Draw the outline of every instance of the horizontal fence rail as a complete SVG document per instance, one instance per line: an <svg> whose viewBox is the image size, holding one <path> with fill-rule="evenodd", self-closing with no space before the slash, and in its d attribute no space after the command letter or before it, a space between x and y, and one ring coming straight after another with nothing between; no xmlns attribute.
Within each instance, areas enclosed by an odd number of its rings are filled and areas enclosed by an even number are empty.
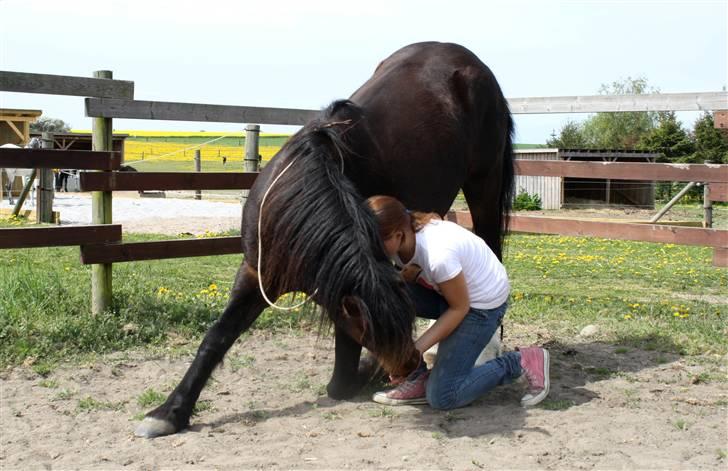
<svg viewBox="0 0 728 471"><path fill-rule="evenodd" d="M81 77L6 71L5 71L0 71L0 91L57 95L65 95L87 97L100 97L126 99L132 99L134 95L134 82L128 81Z"/></svg>
<svg viewBox="0 0 728 471"><path fill-rule="evenodd" d="M509 230L513 232L599 237L613 239L701 246L720 248L728 247L728 231L724 230L620 222L593 221L550 217L511 215ZM470 212L458 211L448 213L447 219L469 228L473 226Z"/></svg>
<svg viewBox="0 0 728 471"><path fill-rule="evenodd" d="M317 110L186 103L98 98L86 98L86 116L93 117L188 121L303 125L321 113ZM705 92L703 93L677 93L630 95L608 95L512 98L508 99L511 112L516 114L576 113L643 111L704 111L728 109L728 92Z"/></svg>
<svg viewBox="0 0 728 471"><path fill-rule="evenodd" d="M85 104L87 117L119 118L209 122L250 123L292 125L303 125L320 114L320 111L314 110L223 105L150 101L87 98Z"/></svg>
<svg viewBox="0 0 728 471"><path fill-rule="evenodd" d="M98 225L28 228L6 228L0 229L0 249L34 248L60 246L74 246L86 244L102 244L121 241L122 237L122 230L121 225L113 224L111 225Z"/></svg>
<svg viewBox="0 0 728 471"><path fill-rule="evenodd" d="M550 176L627 180L690 181L709 182L716 188L711 191L719 201L725 191L723 183L728 182L728 165L700 164L666 164L644 163L601 162L536 161L515 159L515 171L517 175ZM80 172L80 186L82 191L123 191L146 190L195 190L250 189L258 174L253 172L124 172L102 173Z"/></svg>
<svg viewBox="0 0 728 471"><path fill-rule="evenodd" d="M701 92L697 93L663 93L632 95L602 95L580 96L545 97L512 98L508 99L510 110L513 114L573 113L616 112L673 111L707 111L728 109L728 92Z"/></svg>
<svg viewBox="0 0 728 471"><path fill-rule="evenodd" d="M544 160L529 160L515 159L515 174L520 175L609 179L628 180L685 181L708 182L728 182L728 165L708 164L673 164L651 163L599 162Z"/></svg>
<svg viewBox="0 0 728 471"><path fill-rule="evenodd" d="M711 201L728 202L728 184L724 183L711 183L708 188L708 199Z"/></svg>
<svg viewBox="0 0 728 471"><path fill-rule="evenodd" d="M116 170L120 168L121 156L120 152L100 151L65 150L41 149L9 148L0 148L0 168L60 168L94 170Z"/></svg>
<svg viewBox="0 0 728 471"><path fill-rule="evenodd" d="M190 257L220 255L242 253L242 238L238 236L181 240L173 240L131 243L81 245L81 263L88 264L112 263Z"/></svg>
<svg viewBox="0 0 728 471"><path fill-rule="evenodd" d="M81 191L118 191L171 190L201 190L250 189L258 174L254 172L157 172L118 172L108 173L80 172L80 183Z"/></svg>
<svg viewBox="0 0 728 471"><path fill-rule="evenodd" d="M631 223L579 220L559 218L512 215L510 219L510 230L515 233L528 233L551 234L585 237L591 237L684 245L707 246L723 251L728 247L728 231L723 230ZM189 257L234 254L242 252L241 236L228 237L129 243L118 243L83 245L81 249L81 259L83 264L112 263ZM472 229L472 220L469 212L449 212L447 219Z"/></svg>

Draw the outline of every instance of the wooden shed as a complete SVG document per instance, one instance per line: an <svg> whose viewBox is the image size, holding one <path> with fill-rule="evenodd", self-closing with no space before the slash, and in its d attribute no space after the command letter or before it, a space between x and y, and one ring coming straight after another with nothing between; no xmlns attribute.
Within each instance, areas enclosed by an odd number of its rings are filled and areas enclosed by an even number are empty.
<svg viewBox="0 0 728 471"><path fill-rule="evenodd" d="M653 181L633 181L535 176L517 176L515 185L516 193L524 192L540 195L543 209L551 209L610 206L615 207L636 207L653 209L655 188ZM516 159L531 160L554 160L636 162L654 162L661 154L634 150L585 149L534 149L514 150Z"/></svg>
<svg viewBox="0 0 728 471"><path fill-rule="evenodd" d="M92 133L82 133L72 132L70 133L54 133L54 148L64 150L92 150ZM122 134L114 133L112 137L112 150L121 153L123 160L125 140L130 136L127 134ZM31 132L30 137L40 137L42 133Z"/></svg>
<svg viewBox="0 0 728 471"><path fill-rule="evenodd" d="M0 108L0 145L7 144L12 144L20 146L24 146L30 141L30 124L36 121L42 114L41 110L12 109ZM5 172L0 171L0 199L5 197L4 193L6 188L7 178ZM13 184L11 191L17 196L22 189L22 182L19 176Z"/></svg>
<svg viewBox="0 0 728 471"><path fill-rule="evenodd" d="M7 109L0 107L0 145L5 144L14 144L20 146L26 145L30 139L30 124L36 121L43 111L39 110Z"/></svg>
<svg viewBox="0 0 728 471"><path fill-rule="evenodd" d="M62 150L92 150L92 133L80 133L72 132L70 133L54 133L54 148ZM129 136L128 134L120 134L114 133L112 137L112 150L116 152L120 152L123 161L125 141ZM75 170L68 180L67 185L68 191L78 191L80 187ZM31 137L40 137L42 133L33 132L29 133Z"/></svg>

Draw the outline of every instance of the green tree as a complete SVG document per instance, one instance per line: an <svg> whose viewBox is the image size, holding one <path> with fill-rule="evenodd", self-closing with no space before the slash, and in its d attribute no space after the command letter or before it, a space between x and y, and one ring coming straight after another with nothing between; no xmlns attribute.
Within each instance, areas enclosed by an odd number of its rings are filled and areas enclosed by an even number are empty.
<svg viewBox="0 0 728 471"><path fill-rule="evenodd" d="M724 164L728 163L728 137L719 130L714 127L713 114L705 112L695 123L693 133L695 152L691 161L697 163L708 161L712 163L720 163Z"/></svg>
<svg viewBox="0 0 728 471"><path fill-rule="evenodd" d="M60 119L56 119L48 117L42 117L30 125L30 130L33 132L46 132L65 133L70 131L71 125Z"/></svg>
<svg viewBox="0 0 728 471"><path fill-rule="evenodd" d="M587 146L587 143L582 133L581 124L574 121L569 120L561 129L558 137L554 134L551 139L547 140L546 145L551 148L560 148L564 149L571 148L583 148Z"/></svg>
<svg viewBox="0 0 728 471"><path fill-rule="evenodd" d="M654 128L657 120L657 114L653 112L627 112L611 113L605 112L596 114L585 121L582 128L583 136L588 146L594 148L628 149L637 147L638 143ZM609 85L603 84L599 90L600 94L608 95L641 94L656 92L658 90L648 88L647 80L643 78L633 79L629 77L622 81L616 81Z"/></svg>
<svg viewBox="0 0 728 471"><path fill-rule="evenodd" d="M674 112L660 112L658 115L658 125L642 138L637 148L663 154L663 161L688 161L692 156L695 151L695 146L687 131L683 129Z"/></svg>

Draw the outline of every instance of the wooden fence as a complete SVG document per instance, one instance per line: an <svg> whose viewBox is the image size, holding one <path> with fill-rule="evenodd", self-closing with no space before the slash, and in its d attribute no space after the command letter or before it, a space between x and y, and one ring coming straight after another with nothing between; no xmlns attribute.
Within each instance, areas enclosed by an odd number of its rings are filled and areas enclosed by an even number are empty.
<svg viewBox="0 0 728 471"><path fill-rule="evenodd" d="M111 264L120 262L237 253L241 251L241 237L230 237L133 243L123 243L120 226L111 224L111 193L120 190L194 190L249 189L255 179L256 173L151 173L117 172L122 157L111 151L112 118L122 118L302 125L319 112L311 110L197 104L133 100L134 82L112 80L111 72L99 71L89 78L0 71L0 91L84 96L87 116L93 117L93 152L46 150L0 149L0 166L27 168L74 168L97 171L80 173L81 190L93 192L93 225L68 227L0 229L0 249L69 245L80 245L82 264L92 264L92 308L94 313L103 312L111 303ZM714 248L714 264L728 267L728 231L658 225L584 221L543 217L513 216L511 222L512 231L588 236L707 246ZM517 161L516 174L632 180L699 181L709 185L711 201L728 201L728 166L546 161ZM517 98L508 99L512 113L585 113L598 112L722 110L728 108L728 93L723 92L642 95ZM450 218L466 226L473 224L468 213L450 213Z"/></svg>

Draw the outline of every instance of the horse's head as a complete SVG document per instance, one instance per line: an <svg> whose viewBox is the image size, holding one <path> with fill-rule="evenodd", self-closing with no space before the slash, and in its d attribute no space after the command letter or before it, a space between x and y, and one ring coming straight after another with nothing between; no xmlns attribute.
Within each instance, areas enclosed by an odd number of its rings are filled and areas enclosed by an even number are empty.
<svg viewBox="0 0 728 471"><path fill-rule="evenodd" d="M415 348L413 340L414 307L400 275L388 261L378 263L368 276L372 277L356 289L356 294L344 296L342 306L332 320L340 328L347 332L350 336L374 355L386 371L395 376L406 375L419 364L420 354Z"/></svg>

